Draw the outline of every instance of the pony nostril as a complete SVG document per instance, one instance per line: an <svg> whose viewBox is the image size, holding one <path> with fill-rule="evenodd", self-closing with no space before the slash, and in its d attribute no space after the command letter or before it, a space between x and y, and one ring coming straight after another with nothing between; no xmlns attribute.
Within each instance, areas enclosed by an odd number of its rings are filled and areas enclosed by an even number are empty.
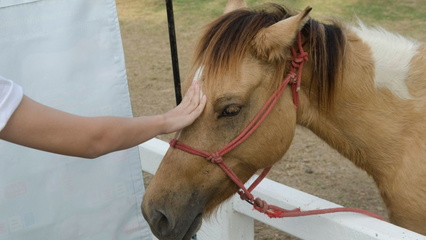
<svg viewBox="0 0 426 240"><path fill-rule="evenodd" d="M173 229L174 227L174 223L164 214L161 211L157 210L153 213L151 220L152 226L156 229L157 233L161 236L165 236L169 234Z"/></svg>

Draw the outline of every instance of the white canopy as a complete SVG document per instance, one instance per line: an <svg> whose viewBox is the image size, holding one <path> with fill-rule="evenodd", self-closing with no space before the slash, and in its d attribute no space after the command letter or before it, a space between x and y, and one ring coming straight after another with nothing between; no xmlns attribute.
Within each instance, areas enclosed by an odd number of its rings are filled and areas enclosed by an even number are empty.
<svg viewBox="0 0 426 240"><path fill-rule="evenodd" d="M121 38L114 0L0 0L0 75L14 81L23 86L24 94L46 105L76 114L87 116L113 115L122 116L132 116ZM93 160L51 154L0 141L0 239L60 240L65 239L76 240L91 239L108 240L147 239L151 238L148 226L141 215L140 204L144 190L139 154L137 148L118 152Z"/></svg>

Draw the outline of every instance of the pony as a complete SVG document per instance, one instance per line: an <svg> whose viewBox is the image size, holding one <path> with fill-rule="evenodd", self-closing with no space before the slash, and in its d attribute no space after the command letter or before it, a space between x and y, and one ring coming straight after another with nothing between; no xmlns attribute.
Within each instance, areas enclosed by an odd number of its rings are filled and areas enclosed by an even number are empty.
<svg viewBox="0 0 426 240"><path fill-rule="evenodd" d="M183 88L188 88L192 81L198 81L208 101L202 115L190 126L177 133L175 142L165 155L143 198L141 209L153 232L159 239L189 239L199 229L203 217L209 216L218 205L240 189L216 164L209 162L198 154L191 154L175 147L176 141L208 153L213 153L235 139L249 124L292 69L294 48L299 45L308 55L296 82L289 82L297 87L285 88L268 115L254 132L240 144L223 154L210 155L207 159L225 163L242 182L247 181L257 170L269 167L282 158L290 146L297 124L308 128L373 178L388 210L389 219L392 223L426 235L426 130L426 44L387 31L381 28L370 28L361 23L355 26L344 24L336 20L325 23L309 18L310 7L296 13L276 4L269 4L262 8L249 9L243 0L229 0L222 16L207 25L195 50L192 68Z"/></svg>

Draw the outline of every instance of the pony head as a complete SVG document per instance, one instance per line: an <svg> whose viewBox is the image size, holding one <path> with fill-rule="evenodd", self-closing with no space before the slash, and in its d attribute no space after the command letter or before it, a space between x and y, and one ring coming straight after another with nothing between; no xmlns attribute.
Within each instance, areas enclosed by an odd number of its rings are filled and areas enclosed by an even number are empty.
<svg viewBox="0 0 426 240"><path fill-rule="evenodd" d="M176 137L178 141L204 151L214 152L226 145L243 131L278 87L288 71L291 58L290 48L295 42L297 35L309 20L310 6L296 15L277 5L270 5L265 9L253 11L246 8L244 1L229 1L225 9L225 14L208 25L196 48L191 74L184 84L184 88L189 87L191 81L198 81L208 101L203 113L192 125L182 130ZM218 205L236 192L238 188L218 166L199 156L189 154L178 149L170 148L146 191L142 206L143 214L149 223L154 234L161 239L188 239L199 229L203 216L209 216ZM291 89L286 89L270 114L252 135L240 145L223 156L223 160L244 183L258 170L270 166L283 157L289 147L294 135L296 123L296 108L293 103Z"/></svg>

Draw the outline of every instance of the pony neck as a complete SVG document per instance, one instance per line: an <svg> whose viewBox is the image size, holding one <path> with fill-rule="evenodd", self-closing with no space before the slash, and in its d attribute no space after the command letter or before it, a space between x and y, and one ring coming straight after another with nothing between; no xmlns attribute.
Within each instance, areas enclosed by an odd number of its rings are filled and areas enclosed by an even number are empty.
<svg viewBox="0 0 426 240"><path fill-rule="evenodd" d="M398 165L398 157L403 150L399 143L401 134L401 130L399 115L395 114L390 116L389 111L399 112L395 104L397 100L389 94L376 92L374 84L374 63L368 46L364 43L351 31L345 29L346 45L342 68L343 72L338 74L333 91L333 102L325 109L321 108L318 102L318 95L313 89L317 88L312 80L313 63L311 59L306 63L303 75L301 90L299 94L300 104L297 115L297 123L308 128L327 143L370 175L380 184L382 176L394 172ZM395 164L386 164L387 161L394 161ZM389 146L395 146L392 150Z"/></svg>

